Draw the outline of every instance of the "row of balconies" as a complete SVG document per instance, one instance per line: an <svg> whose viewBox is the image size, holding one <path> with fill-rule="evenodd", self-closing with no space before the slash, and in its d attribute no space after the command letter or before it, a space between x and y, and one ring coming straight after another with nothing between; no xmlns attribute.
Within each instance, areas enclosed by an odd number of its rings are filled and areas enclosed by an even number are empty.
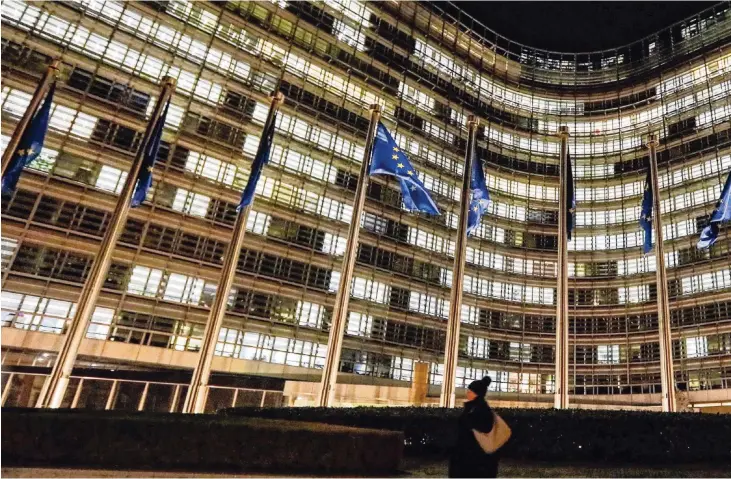
<svg viewBox="0 0 731 479"><path fill-rule="evenodd" d="M134 138L135 138L139 135L134 132L126 132L123 136L121 132L112 134L112 129L108 132L104 133L104 138L99 138L105 142L107 137L117 145L128 150L130 149L134 150L135 148ZM552 228L546 228L535 225L530 225L529 230L541 233L542 234L549 234L556 231ZM203 117L198 117L198 120L194 120L192 127L192 131L197 135L200 135L199 131L202 125ZM624 199L622 200L618 200L600 203L604 207L612 207L610 206L620 207L624 206ZM498 191L493 194L498 199L509 199L511 203L516 204L516 198L508 196ZM495 218L495 223L508 228L512 226L512 221L499 218ZM555 203L549 202L541 205L549 209L550 210L556 207ZM126 139L124 141L129 143L126 147L118 141L121 137ZM439 201L443 204L448 201L446 197L438 197ZM108 128L120 128L119 126L115 126L116 122L108 124ZM202 134L206 135L211 133L209 127L208 126ZM347 162L349 169L353 169L354 165L350 162ZM517 202L519 203L527 201L521 198L517 198ZM187 129L189 124L186 120L184 123L184 128ZM616 231L621 231L621 227L619 225L615 227ZM696 186L703 186L703 183L699 181ZM697 209L705 211L705 206ZM195 115L189 116L186 118L194 118ZM602 232L606 231L610 228L605 228ZM381 184L386 183L382 180L380 180ZM329 191L329 194L332 195L333 191ZM399 201L394 202L394 206L399 206L395 204ZM451 203L453 209L455 203ZM339 167L343 163L338 163ZM702 143L699 147L703 147ZM378 178L375 182L379 182ZM11 81L10 84L15 83ZM116 117L115 120L119 120ZM104 126L105 123L100 126ZM599 204L598 202L593 204ZM452 234L451 230L449 234Z"/></svg>
<svg viewBox="0 0 731 479"><path fill-rule="evenodd" d="M330 272L339 266L333 262L328 263L312 262L317 256L305 249L293 248L279 241L250 235L251 245L247 244L247 250L255 256L245 253L240 264L242 270L254 274L256 279L270 278L282 286L291 285L289 297L300 300L303 294L314 303L327 305L332 298L326 292ZM155 243L160 235L154 235L151 244L146 236L139 233L130 235L129 229L122 239L121 250L140 250L140 256L135 256L128 262L166 270L171 268L174 272L190 275L215 283L218 278L218 265L207 258L214 257L220 247L213 248L210 254L206 253L210 246L200 250L204 256L176 254L157 249ZM64 233L65 228L51 227L36 223L18 224L7 216L4 222L7 236L21 239L21 244L36 245L62 245L64 251L75 252L82 259L95 248L96 240L102 232L70 233ZM356 276L375 279L391 286L392 291L388 306L379 306L371 302L355 300L361 306L356 309L368 315L378 311L390 318L394 312L393 308L409 311L408 304L397 300L394 304L394 292L403 290L407 293L414 290L434 294L434 289L424 288L420 283L409 280L386 270L375 270L361 264L356 269ZM467 294L464 302L486 310L492 310L498 302L505 310L517 313L542 314L548 316L554 313L553 308L488 299ZM650 302L636 305L580 308L581 316L592 317L651 314L657 306ZM673 306L678 308L704 303L713 304L722 301L728 294L719 291L699 296L691 296L674 301ZM89 259L72 261L70 269L61 267L54 275L59 279L77 281L86 268L85 264ZM443 322L432 316L422 316L411 311L395 317L403 317L403 322L412 322L415 317L423 317L425 321L442 326ZM29 273L47 275L36 268L37 261L29 257L24 262L30 265ZM133 228L155 232L154 224L146 224L145 220ZM122 285L126 267L120 265L120 273L113 283ZM156 209L155 217L162 219L165 215L164 210ZM446 291L441 289L435 297L446 299ZM263 271L265 257L274 262ZM59 261L48 258L44 263L58 265ZM246 266L249 257L258 259L250 266ZM76 224L90 223L80 220L73 220ZM549 334L549 343L552 330L542 331ZM71 244L68 238L76 238Z"/></svg>

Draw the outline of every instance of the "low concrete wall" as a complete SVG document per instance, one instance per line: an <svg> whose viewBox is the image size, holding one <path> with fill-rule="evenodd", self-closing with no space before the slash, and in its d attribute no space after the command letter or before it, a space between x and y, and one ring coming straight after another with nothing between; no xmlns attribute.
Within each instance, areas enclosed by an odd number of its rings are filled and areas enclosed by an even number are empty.
<svg viewBox="0 0 731 479"><path fill-rule="evenodd" d="M337 383L335 393L335 405L341 407L372 406L399 406L404 407L413 406L413 387L369 384ZM660 394L634 394L618 395L571 395L569 406L573 409L619 410L638 411L661 411ZM553 408L553 394L534 395L499 392L492 392L487 395L490 405L499 408L524 408L529 409ZM680 411L697 412L703 409L703 405L709 403L715 406L724 406L731 405L731 389L718 389L686 392L682 393L686 404ZM308 407L318 405L316 400L320 385L316 382L296 381L286 381L283 394L287 399L286 407ZM420 406L439 407L439 389L433 386L429 388L430 395L420 401ZM460 389L457 393L458 404L461 404L460 398L464 398L464 390Z"/></svg>

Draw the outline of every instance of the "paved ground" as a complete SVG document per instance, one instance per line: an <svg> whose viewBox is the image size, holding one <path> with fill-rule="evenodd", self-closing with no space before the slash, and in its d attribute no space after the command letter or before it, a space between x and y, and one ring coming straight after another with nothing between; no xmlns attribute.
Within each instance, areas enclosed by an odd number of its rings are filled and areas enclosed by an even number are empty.
<svg viewBox="0 0 731 479"><path fill-rule="evenodd" d="M73 469L51 468L3 468L0 470L0 474L4 477L23 478L138 478L211 478L244 477L250 478L257 477L281 477L274 475L236 475L228 473L169 472L159 471L137 471L94 469Z"/></svg>
<svg viewBox="0 0 731 479"><path fill-rule="evenodd" d="M627 467L601 467L601 465L587 465L518 464L507 461L502 461L499 473L499 477L576 477L617 478L645 477L650 478L687 477L731 477L731 470L696 467L692 466L669 468ZM3 477L24 478L112 478L195 478L258 477L269 478L283 476L275 475L212 473L167 472L155 471L126 471L95 469L20 468L1 468L0 473ZM445 477L447 473L447 461L426 461L407 458L403 464L401 477ZM314 477L310 475L300 477Z"/></svg>
<svg viewBox="0 0 731 479"><path fill-rule="evenodd" d="M498 473L499 477L565 477L630 478L643 477L654 478L695 477L731 477L731 470L715 468L705 468L701 466L685 466L669 468L635 467L637 466L617 467L604 466L600 464L588 465L557 465L541 463L524 464L507 461L501 461ZM406 477L446 477L447 471L447 461L427 461L409 458L405 458L402 464Z"/></svg>

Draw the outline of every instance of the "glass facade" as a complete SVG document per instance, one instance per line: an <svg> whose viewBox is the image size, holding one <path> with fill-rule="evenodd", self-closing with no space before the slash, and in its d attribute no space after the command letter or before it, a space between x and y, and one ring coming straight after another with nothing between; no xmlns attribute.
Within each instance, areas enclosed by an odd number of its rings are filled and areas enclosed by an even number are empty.
<svg viewBox="0 0 731 479"><path fill-rule="evenodd" d="M262 174L216 354L242 365L238 371L273 377L317 381L324 362L330 319L349 222L359 220L362 229L340 369L354 383L409 386L416 362L429 362L431 384L440 385L468 115L480 117L477 150L483 160L492 202L479 230L468 241L457 387L490 373L494 393L527 401L550 401L554 388L559 126L568 125L577 192L576 230L569 244L570 392L574 397L601 395L607 402L661 392L654 255L643 255L639 217L648 153L648 133L659 134L658 159L668 273L676 386L681 390L731 389L731 240L723 230L715 246L699 252L694 246L731 167L731 7L727 1L636 43L611 51L566 55L524 47L492 32L449 3L361 2L356 0L231 2L73 0L41 3L7 0L2 4L2 145L3 149L51 57L64 63L43 153L22 175L17 191L2 200L2 327L50 335L63 333L141 138L164 75L177 79L148 202L130 214L86 338L143 347L160 353L120 359L103 346L81 352L136 367L169 368L164 350L194 355L199 349L240 193L248 178L272 91L278 89L287 97L277 121L272 160ZM353 195L364 150L369 104L381 104L383 120L414 164L443 214L439 218L410 214L402 208L398 184L385 177L371 177L364 217L352 218ZM77 399L100 404L101 387L132 398L128 404L105 392L110 408L139 406L142 392L172 402L166 383L114 383L80 391ZM217 404L235 403L241 390L220 388L208 398ZM15 345L30 358L54 341ZM23 392L30 395L37 380L26 373Z"/></svg>

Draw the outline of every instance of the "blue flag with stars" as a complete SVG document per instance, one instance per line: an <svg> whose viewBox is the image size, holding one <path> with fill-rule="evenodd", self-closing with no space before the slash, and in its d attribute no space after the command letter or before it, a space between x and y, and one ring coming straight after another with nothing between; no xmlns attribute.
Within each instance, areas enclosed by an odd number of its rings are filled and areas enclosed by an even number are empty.
<svg viewBox="0 0 731 479"><path fill-rule="evenodd" d="M472 159L471 166L470 193L471 197L470 202L467 225L467 235L471 234L477 229L480 224L481 218L485 213L490 202L490 198L486 183L482 162L474 151Z"/></svg>
<svg viewBox="0 0 731 479"><path fill-rule="evenodd" d="M23 169L39 156L42 150L48 128L50 116L50 111L55 90L55 84L53 82L44 101L33 117L23 133L15 151L11 159L5 175L2 179L2 193L8 193L14 191Z"/></svg>
<svg viewBox="0 0 731 479"><path fill-rule="evenodd" d="M720 224L731 221L731 171L728 175L722 191L721 196L710 218L709 224L702 230L697 247L699 249L707 248L714 244L718 236Z"/></svg>
<svg viewBox="0 0 731 479"><path fill-rule="evenodd" d="M648 254L652 249L653 242L652 237L652 224L653 202L653 191L651 185L651 171L649 165L648 167L644 192L641 206L640 225L644 231L643 253Z"/></svg>
<svg viewBox="0 0 731 479"><path fill-rule="evenodd" d="M131 207L138 207L143 203L152 184L153 172L154 167L159 151L163 129L170 102L169 99L164 110L154 126L150 139L147 143L134 192L131 201Z"/></svg>
<svg viewBox="0 0 731 479"><path fill-rule="evenodd" d="M572 171L571 160L570 155L567 150L567 190L566 203L567 237L568 241L572 239L572 232L574 228L574 216L576 209L576 202L574 182Z"/></svg>
<svg viewBox="0 0 731 479"><path fill-rule="evenodd" d="M379 122L377 128L369 174L373 175L380 174L395 176L399 180L405 207L411 211L419 211L434 215L440 214L437 206L431 197L406 156L397 145L391 135L383 124Z"/></svg>
<svg viewBox="0 0 731 479"><path fill-rule="evenodd" d="M258 146L257 152L252 164L250 175L246 186L243 192L241 201L237 210L251 205L256 191L256 187L262 171L263 167L269 162L270 154L273 142L274 133L276 128L276 114L275 114L267 130L263 134Z"/></svg>

